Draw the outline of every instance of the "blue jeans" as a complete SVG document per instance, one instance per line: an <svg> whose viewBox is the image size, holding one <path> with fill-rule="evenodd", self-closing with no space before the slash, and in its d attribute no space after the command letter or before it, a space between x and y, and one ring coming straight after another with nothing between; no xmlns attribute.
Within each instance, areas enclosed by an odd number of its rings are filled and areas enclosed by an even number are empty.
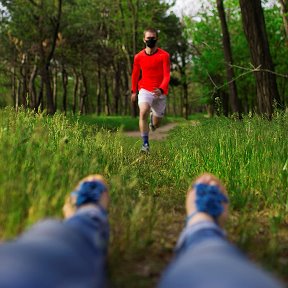
<svg viewBox="0 0 288 288"><path fill-rule="evenodd" d="M161 288L184 288L188 287L199 288L272 288L284 287L279 282L245 258L237 249L226 240L225 234L222 229L212 222L203 221L184 229L180 237L176 247L176 253L175 257L170 265L163 274L159 286Z"/></svg>
<svg viewBox="0 0 288 288"><path fill-rule="evenodd" d="M109 236L109 230L107 216L105 212L96 207L80 208L73 217L63 222L54 220L48 220L40 222L34 226L27 232L15 241L0 245L0 287L3 288L62 288L98 288L106 286L106 264L107 248Z"/></svg>

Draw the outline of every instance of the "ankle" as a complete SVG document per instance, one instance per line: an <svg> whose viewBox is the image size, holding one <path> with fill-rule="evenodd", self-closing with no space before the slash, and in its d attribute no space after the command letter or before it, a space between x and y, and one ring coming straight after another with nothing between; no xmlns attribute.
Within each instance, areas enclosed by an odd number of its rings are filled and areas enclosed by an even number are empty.
<svg viewBox="0 0 288 288"><path fill-rule="evenodd" d="M194 225L200 222L206 221L215 223L215 219L214 221L213 217L206 213L202 212L195 211L189 215L187 215L186 220L186 227Z"/></svg>
<svg viewBox="0 0 288 288"><path fill-rule="evenodd" d="M142 133L141 136L143 141L143 145L148 145L149 147L149 134L147 133Z"/></svg>

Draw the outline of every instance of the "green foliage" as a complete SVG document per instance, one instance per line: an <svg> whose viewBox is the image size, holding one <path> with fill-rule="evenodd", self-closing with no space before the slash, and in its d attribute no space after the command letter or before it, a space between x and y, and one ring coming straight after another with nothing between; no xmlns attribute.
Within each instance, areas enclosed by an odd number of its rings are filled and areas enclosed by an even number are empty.
<svg viewBox="0 0 288 288"><path fill-rule="evenodd" d="M12 91L10 91L9 83L7 83L7 79L5 77L1 77L0 75L0 107L3 108L10 104L11 105L12 105L11 100L13 99L8 99L3 95L8 94Z"/></svg>
<svg viewBox="0 0 288 288"><path fill-rule="evenodd" d="M196 97L201 98L200 104L212 102L219 92L224 91L228 92L228 86L226 82L225 65L222 45L221 40L221 32L220 25L216 8L216 1L211 1L211 9L200 13L196 19L185 16L185 27L188 41L192 42L195 50L192 53L192 60L190 72L190 81L193 83L198 83L198 90L191 93L199 93ZM239 5L239 1L229 0L224 3L229 31L234 65L235 79L239 97L242 103L243 109L246 113L255 109L255 100L256 86L251 64L249 48L243 30ZM283 21L281 16L279 7L276 5L272 7L264 7L266 27L269 38L269 44L276 72L283 75L277 78L279 91L283 102L287 101L287 93L285 88L287 84L287 61L283 61L287 52L287 46L285 43L285 36L283 28Z"/></svg>
<svg viewBox="0 0 288 288"><path fill-rule="evenodd" d="M229 190L232 216L227 228L234 241L255 258L284 276L286 272L279 259L287 260L285 244L287 232L283 232L288 207L287 194L288 179L287 162L288 148L286 137L288 126L287 115L275 114L273 121L269 122L260 118L245 118L242 122L219 118L202 120L198 114L198 122L181 122L165 142L151 142L151 155L139 155L140 140L125 137L121 131L112 132L101 128L102 124L110 129L112 125L117 125L119 118L111 118L99 121L95 118L79 117L75 119L58 114L52 117L21 111L17 114L10 109L0 110L0 199L1 211L0 216L1 238L11 238L42 217L60 217L64 198L74 187L81 178L92 173L100 173L109 179L111 190L110 224L111 222L110 270L115 285L128 287L137 280L139 287L150 287L154 284L149 275L158 275L170 257L174 245L183 224L185 192L194 177L205 171L214 173L223 180ZM128 118L123 118L123 123L129 123Z"/></svg>
<svg viewBox="0 0 288 288"><path fill-rule="evenodd" d="M206 13L202 12L199 16L199 19L194 20L193 18L185 17L186 31L188 39L192 42L195 47L195 51L192 59L193 65L190 74L191 80L200 84L199 95L202 99L201 103L211 103L217 95L218 90L215 90L215 86L220 87L226 82L225 65L222 45L221 34L222 34L218 15L216 8L216 2L214 1L212 10ZM233 12L237 9L234 3L233 9L229 6L229 17L227 20L230 29L230 33L232 48L236 40L232 37L241 37L241 41L245 41L244 35L241 32L241 24L238 10L238 14ZM238 57L246 56L245 61L247 61L247 53L242 54L244 49L241 46L241 52L232 55ZM236 47L240 47L237 41ZM223 90L227 90L226 86ZM245 48L247 49L247 43Z"/></svg>
<svg viewBox="0 0 288 288"><path fill-rule="evenodd" d="M7 16L6 23L10 37L14 38L14 41L19 41L19 43L14 43L17 48L23 51L27 52L27 50L35 54L35 45L39 45L42 41L47 40L51 40L53 33L54 23L57 11L57 1L35 1L33 5L30 1L18 0L14 0L12 1L2 1L5 6L7 10Z"/></svg>

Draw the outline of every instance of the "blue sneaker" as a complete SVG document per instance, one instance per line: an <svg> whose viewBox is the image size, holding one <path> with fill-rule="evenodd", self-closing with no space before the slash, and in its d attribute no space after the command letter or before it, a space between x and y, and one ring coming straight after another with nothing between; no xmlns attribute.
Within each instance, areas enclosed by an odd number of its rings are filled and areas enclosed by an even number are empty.
<svg viewBox="0 0 288 288"><path fill-rule="evenodd" d="M149 153L150 148L148 144L143 144L141 148L140 152Z"/></svg>

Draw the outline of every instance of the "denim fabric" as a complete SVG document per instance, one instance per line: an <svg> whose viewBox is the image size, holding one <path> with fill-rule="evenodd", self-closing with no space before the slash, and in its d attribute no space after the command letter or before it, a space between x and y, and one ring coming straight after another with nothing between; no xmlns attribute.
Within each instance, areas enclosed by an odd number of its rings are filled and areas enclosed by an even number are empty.
<svg viewBox="0 0 288 288"><path fill-rule="evenodd" d="M54 220L47 220L40 222L19 238L13 242L0 245L0 287L3 288L55 288L62 287L81 288L85 287L90 288L106 287L106 258L109 235L109 230L107 217L106 213L97 207L89 207L88 209L80 208L76 214L68 220L63 222Z"/></svg>
<svg viewBox="0 0 288 288"><path fill-rule="evenodd" d="M215 223L204 221L185 228L180 236L179 240L176 247L176 254L173 260L162 276L159 286L161 288L184 288L188 287L199 288L272 288L284 287L278 281L245 258L237 249L226 240L225 233Z"/></svg>

